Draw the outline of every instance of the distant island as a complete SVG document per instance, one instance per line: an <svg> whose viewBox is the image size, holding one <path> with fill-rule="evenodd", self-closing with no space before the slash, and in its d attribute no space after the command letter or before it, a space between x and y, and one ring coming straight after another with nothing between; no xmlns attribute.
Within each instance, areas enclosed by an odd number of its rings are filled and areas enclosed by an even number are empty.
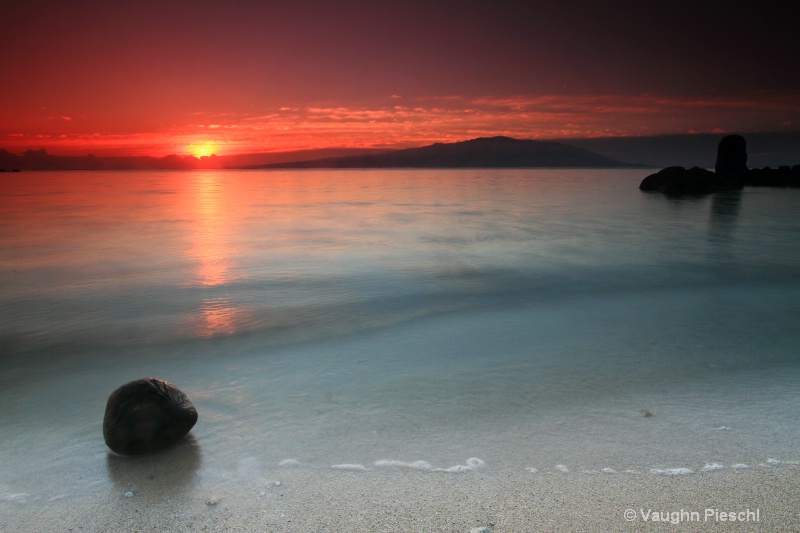
<svg viewBox="0 0 800 533"><path fill-rule="evenodd" d="M0 170L96 170L209 169L334 168L398 168L581 167L643 167L660 168L674 164L676 160L687 166L714 167L714 150L723 134L682 134L638 137L617 137L553 140L522 140L505 137L492 137L445 144L439 143L419 148L392 151L388 148L328 148L270 152L243 153L197 157L189 155L146 156L72 155L55 155L42 148L12 153L0 147ZM747 133L751 167L783 166L786 161L797 161L800 156L800 132Z"/></svg>
<svg viewBox="0 0 800 533"><path fill-rule="evenodd" d="M215 155L199 157L188 155L180 156L174 154L162 157L144 156L96 156L92 154L81 156L70 156L49 154L45 149L28 149L18 155L0 148L0 171L30 170L175 170L241 168L248 166L291 161L367 153L382 153L386 150L372 149L330 148L328 149L313 149L284 152L250 153L219 156Z"/></svg>
<svg viewBox="0 0 800 533"><path fill-rule="evenodd" d="M418 148L391 150L361 149L329 149L276 153L201 157L172 155L159 158L144 156L126 157L74 156L55 156L42 149L25 151L20 156L0 149L0 169L46 170L50 169L73 170L191 169L303 169L342 168L497 168L556 167L629 167L640 166L612 159L583 148L552 141L522 140L499 136L488 138L480 138L454 143L438 143Z"/></svg>
<svg viewBox="0 0 800 533"><path fill-rule="evenodd" d="M592 168L603 167L618 168L640 166L611 159L585 149L552 141L521 140L502 136L487 138L480 138L454 143L436 143L425 147L396 150L375 154L365 154L253 166L248 168L277 169L368 168L497 168L588 167Z"/></svg>

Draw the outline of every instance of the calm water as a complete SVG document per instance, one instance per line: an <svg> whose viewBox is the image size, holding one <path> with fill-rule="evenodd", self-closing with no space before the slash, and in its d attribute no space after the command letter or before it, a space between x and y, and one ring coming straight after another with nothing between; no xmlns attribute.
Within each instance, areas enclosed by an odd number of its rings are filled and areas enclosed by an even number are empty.
<svg viewBox="0 0 800 533"><path fill-rule="evenodd" d="M493 470L568 466L570 470L681 467L800 459L797 388L800 382L800 190L753 189L727 196L674 199L639 192L642 170L393 170L389 171L33 172L0 176L0 416L0 450L4 463L29 466L0 473L0 492L8 498L125 483L116 478L100 433L106 396L121 383L148 375L170 380L189 394L201 414L191 442L198 456L196 484L234 482L290 458L310 467L423 460L445 468L477 456Z"/></svg>

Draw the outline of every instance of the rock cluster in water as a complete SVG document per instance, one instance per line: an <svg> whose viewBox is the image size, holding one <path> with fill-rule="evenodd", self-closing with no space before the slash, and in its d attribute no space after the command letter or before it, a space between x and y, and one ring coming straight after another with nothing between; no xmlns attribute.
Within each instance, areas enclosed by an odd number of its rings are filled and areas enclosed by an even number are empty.
<svg viewBox="0 0 800 533"><path fill-rule="evenodd" d="M115 452L125 455L140 455L160 450L169 447L185 437L196 423L199 415L192 403L184 393L172 384L156 378L145 378L130 382L118 388L109 396L104 417L103 430L104 439L108 447Z"/></svg>
<svg viewBox="0 0 800 533"><path fill-rule="evenodd" d="M716 192L714 185L715 173L699 167L687 169L680 166L671 166L644 178L639 187L641 191L655 191L670 194L705 194Z"/></svg>
<svg viewBox="0 0 800 533"><path fill-rule="evenodd" d="M728 135L721 140L718 146L716 162L714 171L696 167L688 169L680 166L669 167L648 176L640 183L639 190L661 192L667 194L707 194L726 191L739 190L745 186L800 187L800 165L784 166L777 168L748 169L747 161L746 140L740 135Z"/></svg>

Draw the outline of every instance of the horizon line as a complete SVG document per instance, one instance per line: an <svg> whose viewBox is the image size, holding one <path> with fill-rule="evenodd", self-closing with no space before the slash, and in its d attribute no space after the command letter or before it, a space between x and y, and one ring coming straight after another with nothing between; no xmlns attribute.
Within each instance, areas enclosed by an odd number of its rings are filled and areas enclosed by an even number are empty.
<svg viewBox="0 0 800 533"><path fill-rule="evenodd" d="M372 152L379 151L388 152L425 147L440 144L455 144L480 139L505 138L523 141L546 142L559 142L567 145L571 141L633 140L638 139L654 139L674 137L687 137L721 136L737 134L743 136L752 135L756 136L773 135L800 135L800 129L785 131L743 131L739 130L674 133L664 133L648 135L636 135L632 134L595 136L536 138L516 137L508 135L496 135L472 137L454 141L444 140L393 148L377 146L367 147L357 147L342 145L282 150L243 151L227 153L219 153L215 152L200 156L195 154L174 152L162 155L144 154L146 153L132 154L110 150L106 154L104 150L93 150L79 153L71 150L67 153L51 151L59 147L43 145L21 148L15 152L13 147L0 146L0 151L19 157L24 157L29 152L42 152L51 157L80 158L130 159L145 158L159 160L169 158L193 159L203 161L212 158L252 156L273 154L275 155L308 152L337 151L357 151Z"/></svg>

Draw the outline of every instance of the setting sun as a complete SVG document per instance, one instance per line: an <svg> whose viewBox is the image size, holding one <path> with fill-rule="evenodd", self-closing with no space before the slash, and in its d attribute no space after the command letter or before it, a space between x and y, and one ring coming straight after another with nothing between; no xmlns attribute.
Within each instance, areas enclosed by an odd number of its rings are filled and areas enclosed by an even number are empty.
<svg viewBox="0 0 800 533"><path fill-rule="evenodd" d="M191 144L187 148L190 154L198 158L203 157L214 155L217 151L219 147L217 143L209 141Z"/></svg>

